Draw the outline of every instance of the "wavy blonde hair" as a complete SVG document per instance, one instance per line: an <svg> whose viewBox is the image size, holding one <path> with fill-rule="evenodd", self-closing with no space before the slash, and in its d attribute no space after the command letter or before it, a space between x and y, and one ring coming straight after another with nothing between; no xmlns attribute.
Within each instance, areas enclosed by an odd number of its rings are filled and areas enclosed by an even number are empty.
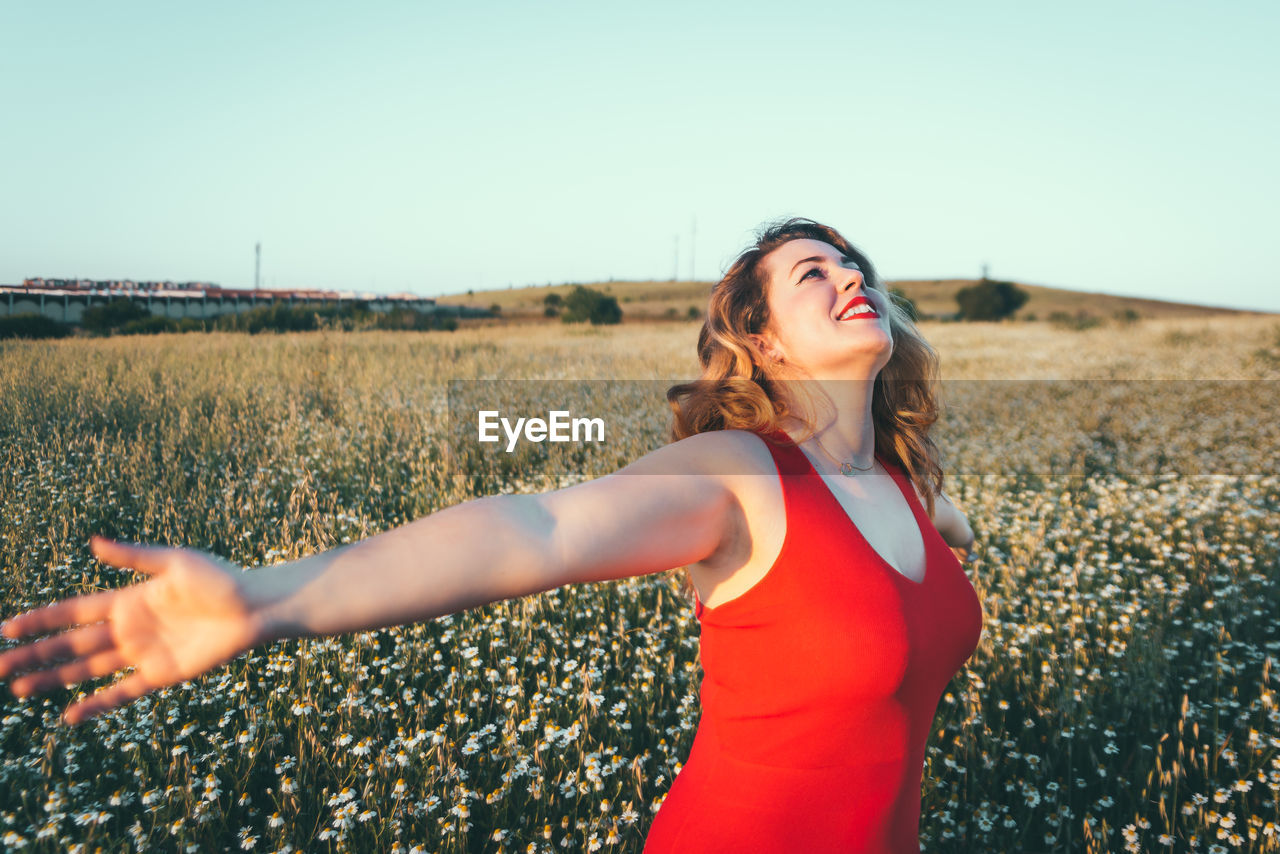
<svg viewBox="0 0 1280 854"><path fill-rule="evenodd" d="M898 296L887 292L870 260L835 229L806 218L797 217L766 225L757 232L755 243L741 253L713 289L697 345L702 371L698 380L672 386L666 394L674 415L670 441L713 430L741 429L765 435L778 431L786 418L800 420L812 435L815 427L787 401L773 366L761 357L751 339L768 329L771 319L767 298L767 275L761 262L769 253L793 239L813 239L827 243L858 263L866 285L885 294L893 346L892 354L873 382L872 414L876 453L902 467L923 497L930 517L933 513L935 495L941 492L944 478L937 447L928 434L940 411L938 391L939 361L937 353L924 339ZM686 567L683 587L692 596L693 587Z"/></svg>

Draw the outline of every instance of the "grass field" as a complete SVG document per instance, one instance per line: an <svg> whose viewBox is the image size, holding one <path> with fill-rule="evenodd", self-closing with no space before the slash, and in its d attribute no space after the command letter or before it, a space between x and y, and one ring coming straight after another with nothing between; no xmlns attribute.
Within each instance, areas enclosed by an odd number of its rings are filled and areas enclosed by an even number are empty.
<svg viewBox="0 0 1280 854"><path fill-rule="evenodd" d="M1271 389L1280 377L1280 323L1274 316L1158 319L1068 332L1040 324L924 324L923 331L942 354L944 379L983 381L958 385L939 441L954 466L946 488L967 513L983 549L967 569L984 606L983 639L940 703L926 761L920 837L924 851L1280 851L1280 718L1273 669L1280 652L1280 493ZM55 724L72 690L28 701L0 696L0 843L17 851L636 851L692 740L698 717L698 626L675 571L511 600L416 626L261 648L200 680L154 695L74 731ZM555 486L537 462L457 471L445 450L448 381L508 377L673 381L693 376L696 323L652 323L600 329L520 326L427 333L225 334L0 343L0 600L7 615L67 594L126 583L132 578L89 559L89 534L198 546L249 566L265 566L375 533L478 494ZM628 425L620 449L632 457L663 442L668 421L658 382L647 382L604 414ZM1158 394L1099 395L1134 379ZM1157 460L1159 470L1122 472L1126 459ZM613 462L590 457L579 477L604 473ZM1234 474L1189 474L1207 458Z"/></svg>

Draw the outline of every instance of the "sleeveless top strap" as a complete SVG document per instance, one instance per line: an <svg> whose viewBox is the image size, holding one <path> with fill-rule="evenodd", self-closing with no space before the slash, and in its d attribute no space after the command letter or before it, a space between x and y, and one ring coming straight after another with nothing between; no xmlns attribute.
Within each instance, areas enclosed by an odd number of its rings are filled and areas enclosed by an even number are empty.
<svg viewBox="0 0 1280 854"><path fill-rule="evenodd" d="M772 433L757 433L768 448L780 475L804 475L808 473L809 464L799 447L785 432L779 430Z"/></svg>

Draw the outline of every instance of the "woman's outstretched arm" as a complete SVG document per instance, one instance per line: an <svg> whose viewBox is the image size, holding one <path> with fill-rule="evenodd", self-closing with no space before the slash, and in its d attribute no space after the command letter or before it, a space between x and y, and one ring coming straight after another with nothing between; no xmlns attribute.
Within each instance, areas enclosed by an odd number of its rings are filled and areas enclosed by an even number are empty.
<svg viewBox="0 0 1280 854"><path fill-rule="evenodd" d="M151 577L141 584L64 600L11 619L2 627L5 637L20 639L63 629L59 634L0 653L0 678L8 678L15 694L26 695L130 669L128 676L67 708L63 720L75 724L157 689L194 678L257 645L282 638L327 635L414 622L560 586L651 573L698 561L712 554L724 538L737 501L724 473L735 470L736 439L716 433L695 436L659 449L612 475L551 493L489 497L452 507L363 541L289 563L247 572L211 555L191 549L131 545L95 538L92 549L103 562L135 569Z"/></svg>
<svg viewBox="0 0 1280 854"><path fill-rule="evenodd" d="M569 584L607 580L655 572L697 561L709 555L722 540L731 494L705 458L689 452L707 440L680 448L673 444L607 477L546 494L493 496L454 506L364 541L250 575L256 642L288 637L326 635L420 621Z"/></svg>

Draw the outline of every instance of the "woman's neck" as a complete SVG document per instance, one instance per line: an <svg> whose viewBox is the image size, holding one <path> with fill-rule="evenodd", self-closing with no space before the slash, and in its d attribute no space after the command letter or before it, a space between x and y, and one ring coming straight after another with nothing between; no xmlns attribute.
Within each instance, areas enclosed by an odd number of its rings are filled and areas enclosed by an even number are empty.
<svg viewBox="0 0 1280 854"><path fill-rule="evenodd" d="M871 465L874 458L875 436L872 408L874 379L860 380L790 380L785 385L792 410L813 427L813 435L808 441L834 459L836 463L849 462L859 469ZM784 423L784 428L794 438L802 437L807 431L800 419L792 419Z"/></svg>

